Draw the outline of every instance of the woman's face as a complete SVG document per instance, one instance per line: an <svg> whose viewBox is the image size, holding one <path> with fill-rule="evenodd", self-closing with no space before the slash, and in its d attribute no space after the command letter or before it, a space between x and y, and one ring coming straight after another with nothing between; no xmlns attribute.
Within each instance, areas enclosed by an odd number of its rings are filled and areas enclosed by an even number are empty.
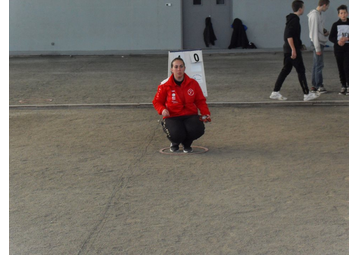
<svg viewBox="0 0 358 255"><path fill-rule="evenodd" d="M185 68L184 63L180 60L175 60L173 63L173 67L171 68L171 72L173 73L176 80L180 81L184 78Z"/></svg>

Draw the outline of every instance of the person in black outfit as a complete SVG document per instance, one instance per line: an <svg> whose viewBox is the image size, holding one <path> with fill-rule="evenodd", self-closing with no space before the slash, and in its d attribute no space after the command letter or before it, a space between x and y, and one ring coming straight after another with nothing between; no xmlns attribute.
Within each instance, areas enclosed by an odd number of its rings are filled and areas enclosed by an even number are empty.
<svg viewBox="0 0 358 255"><path fill-rule="evenodd" d="M303 61L301 50L302 46L302 42L300 38L301 34L300 16L304 13L304 2L299 0L292 1L292 8L294 13L292 13L286 16L286 24L284 34L284 65L279 75L275 84L274 90L270 96L270 99L281 100L287 100L287 98L282 96L280 93L281 88L285 79L290 73L294 66L298 74L298 79L304 94L304 101L312 100L318 97L320 93L310 93L308 88L307 83L305 72L305 67Z"/></svg>
<svg viewBox="0 0 358 255"><path fill-rule="evenodd" d="M339 20L333 24L331 30L330 34L329 39L334 45L334 52L338 68L341 85L341 90L339 94L345 95L349 95L349 22L347 9L347 5L342 5L337 8Z"/></svg>

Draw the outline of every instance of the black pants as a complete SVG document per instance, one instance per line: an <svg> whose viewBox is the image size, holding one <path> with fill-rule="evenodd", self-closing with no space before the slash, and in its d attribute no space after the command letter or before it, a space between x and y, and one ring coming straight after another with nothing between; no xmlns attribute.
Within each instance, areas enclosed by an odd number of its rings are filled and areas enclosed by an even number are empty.
<svg viewBox="0 0 358 255"><path fill-rule="evenodd" d="M349 51L343 52L336 52L335 50L335 56L338 68L340 80L343 87L349 87Z"/></svg>
<svg viewBox="0 0 358 255"><path fill-rule="evenodd" d="M186 116L174 117L163 119L162 124L164 132L166 133L169 140L173 143L178 144L182 143L186 147L190 147L193 141L201 137L204 133L205 128L204 123L200 120L198 115L189 115L191 116Z"/></svg>
<svg viewBox="0 0 358 255"><path fill-rule="evenodd" d="M284 53L284 65L277 79L274 90L276 92L280 91L283 84L286 78L290 73L294 66L296 70L298 75L298 79L304 94L308 94L309 92L305 72L305 67L303 61L302 55L300 51L299 52L298 50L296 59L291 59L291 53Z"/></svg>

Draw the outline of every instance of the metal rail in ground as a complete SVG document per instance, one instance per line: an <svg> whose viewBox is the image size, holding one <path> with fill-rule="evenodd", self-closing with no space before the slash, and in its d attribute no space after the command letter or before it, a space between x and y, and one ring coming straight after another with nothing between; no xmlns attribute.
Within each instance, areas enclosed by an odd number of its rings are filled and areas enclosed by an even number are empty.
<svg viewBox="0 0 358 255"><path fill-rule="evenodd" d="M302 101L275 101L271 102L267 101L261 102L208 102L208 107L265 107L288 106L349 106L349 101L345 100L344 101L328 100L323 101L310 101L306 102ZM148 108L153 107L152 103L116 103L106 104L53 104L31 105L10 105L9 108L11 110L38 110L61 109L74 109L97 108Z"/></svg>

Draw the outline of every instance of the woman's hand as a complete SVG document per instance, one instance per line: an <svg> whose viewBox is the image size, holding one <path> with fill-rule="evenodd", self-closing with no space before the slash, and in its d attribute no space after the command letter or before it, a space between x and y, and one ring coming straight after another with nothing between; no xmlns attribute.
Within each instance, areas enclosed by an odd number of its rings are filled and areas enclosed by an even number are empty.
<svg viewBox="0 0 358 255"><path fill-rule="evenodd" d="M200 116L200 121L204 122L205 123L211 122L211 118L210 115L204 115Z"/></svg>
<svg viewBox="0 0 358 255"><path fill-rule="evenodd" d="M162 112L162 116L165 117L169 117L170 115L169 111L166 109L165 108Z"/></svg>

